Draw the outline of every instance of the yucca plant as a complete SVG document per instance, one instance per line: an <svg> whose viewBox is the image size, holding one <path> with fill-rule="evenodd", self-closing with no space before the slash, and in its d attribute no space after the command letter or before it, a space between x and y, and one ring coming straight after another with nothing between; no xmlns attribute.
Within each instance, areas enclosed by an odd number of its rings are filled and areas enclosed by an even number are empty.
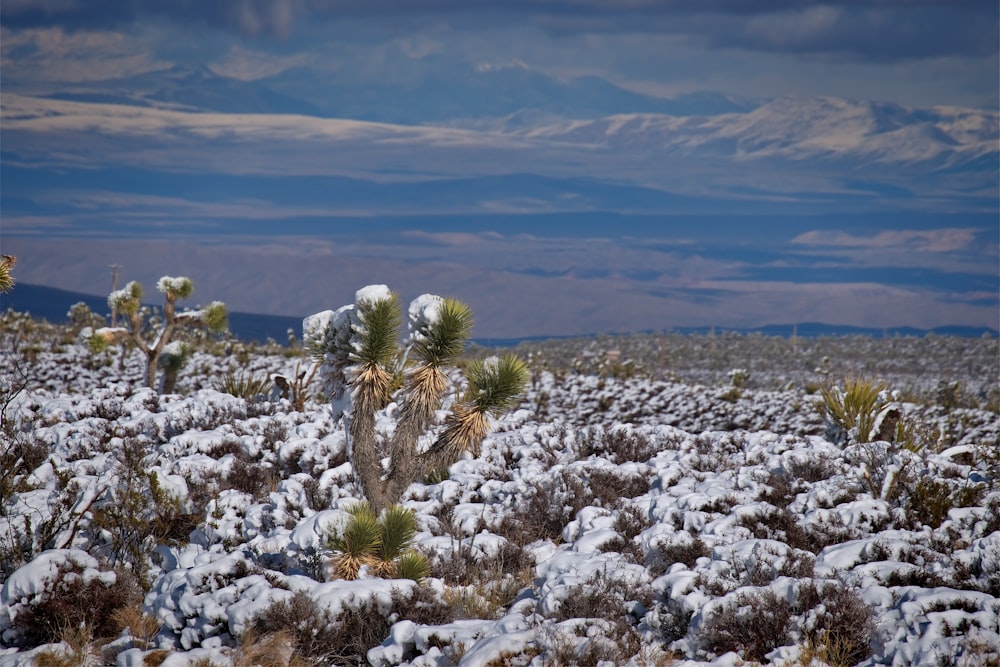
<svg viewBox="0 0 1000 667"><path fill-rule="evenodd" d="M226 309L223 303L216 301L203 308L178 312L175 302L193 295L194 286L190 278L162 276L157 283L157 288L164 296L162 324L158 331L148 331L150 323L145 321L141 304L144 291L142 285L135 281L128 282L123 289L112 292L108 298L108 304L112 312L124 316L126 324L122 327L102 327L95 330L88 327L81 331L81 336L93 352L99 352L112 344L130 341L146 356L145 380L148 387L155 388L156 373L161 356L179 328L203 327L214 333L220 333L228 329L228 318Z"/></svg>
<svg viewBox="0 0 1000 667"><path fill-rule="evenodd" d="M13 289L15 282L11 273L16 262L16 257L9 255L2 255L0 258L0 293L5 293L9 292Z"/></svg>
<svg viewBox="0 0 1000 667"><path fill-rule="evenodd" d="M219 381L214 384L214 388L218 391L242 398L251 401L260 394L267 394L270 390L271 384L266 376L258 376L253 373L244 374L242 371L238 373L228 373Z"/></svg>
<svg viewBox="0 0 1000 667"><path fill-rule="evenodd" d="M442 425L437 422L438 410L442 409L451 383L447 372L463 351L473 323L470 308L459 301L426 294L415 299L408 308L409 336L400 350L401 310L397 295L381 284L359 289L354 304L309 316L303 323L305 345L321 365L322 383L336 410L344 410L352 462L363 492L377 512L397 502L410 483L446 469L467 452L478 456L482 442L490 428L490 417L513 407L530 377L525 364L512 354L471 363L465 370L466 390L453 401ZM389 466L383 468L375 415L394 400L396 426L391 438L382 439L389 453ZM426 433L434 436L431 446L418 450L418 442Z"/></svg>
<svg viewBox="0 0 1000 667"><path fill-rule="evenodd" d="M859 442L868 442L873 436L873 432L881 414L892 402L884 395L887 387L884 383L858 378L846 380L843 387L830 386L821 388L822 407L836 435L838 440L846 440L853 431Z"/></svg>
<svg viewBox="0 0 1000 667"><path fill-rule="evenodd" d="M328 546L334 553L331 565L334 576L345 579L356 579L362 566L367 566L370 572L377 576L392 578L407 578L419 582L429 574L429 564L425 556L411 548L417 527L415 512L397 505L388 506L378 517L369 502L360 502L348 508L349 519L342 532L329 540Z"/></svg>

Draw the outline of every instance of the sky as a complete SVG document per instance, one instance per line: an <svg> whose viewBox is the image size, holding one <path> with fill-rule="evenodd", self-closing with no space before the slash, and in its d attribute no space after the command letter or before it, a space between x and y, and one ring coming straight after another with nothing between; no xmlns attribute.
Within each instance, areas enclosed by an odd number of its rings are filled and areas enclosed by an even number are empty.
<svg viewBox="0 0 1000 667"><path fill-rule="evenodd" d="M222 299L234 310L298 316L344 304L365 283L386 283L407 300L428 291L465 299L477 315L476 336L502 338L668 329L691 326L748 327L809 321L872 327L1000 326L998 191L999 9L995 1L583 0L450 1L246 0L222 3L85 0L6 0L0 8L0 251L18 256L18 280L98 295L110 291L110 264L151 287L161 274L192 276L196 300Z"/></svg>

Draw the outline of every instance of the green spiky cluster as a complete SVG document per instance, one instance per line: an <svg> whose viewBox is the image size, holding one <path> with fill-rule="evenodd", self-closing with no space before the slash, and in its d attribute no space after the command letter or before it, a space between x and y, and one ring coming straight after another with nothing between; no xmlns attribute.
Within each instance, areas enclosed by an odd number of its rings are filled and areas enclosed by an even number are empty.
<svg viewBox="0 0 1000 667"><path fill-rule="evenodd" d="M189 298L194 293L194 285L190 278L184 277L178 277L162 276L157 283L157 289L161 292L165 294L168 300L172 301Z"/></svg>
<svg viewBox="0 0 1000 667"><path fill-rule="evenodd" d="M16 257L8 255L0 256L0 293L5 293L9 292L13 289L15 282L11 272L16 262Z"/></svg>
<svg viewBox="0 0 1000 667"><path fill-rule="evenodd" d="M890 403L882 397L887 387L884 383L857 378L845 381L844 387L825 387L821 389L823 408L828 418L837 426L847 432L855 429L860 439L865 442L870 436L879 415Z"/></svg>
<svg viewBox="0 0 1000 667"><path fill-rule="evenodd" d="M228 314L225 305L219 301L214 301L203 310L202 321L207 328L213 333L224 333L228 328Z"/></svg>
<svg viewBox="0 0 1000 667"><path fill-rule="evenodd" d="M529 379L530 375L526 364L514 355L506 354L501 356L472 362L466 369L466 374L469 384L466 394L466 401L473 405L478 412L495 414L510 409L515 406Z"/></svg>
<svg viewBox="0 0 1000 667"><path fill-rule="evenodd" d="M443 300L439 310L438 319L421 334L423 335L414 342L413 351L417 358L430 366L438 367L451 363L464 351L466 342L472 330L473 318L471 310L466 304L454 299L447 298Z"/></svg>
<svg viewBox="0 0 1000 667"><path fill-rule="evenodd" d="M349 519L342 532L328 540L328 546L335 554L331 562L334 575L346 579L357 578L361 566L367 566L371 572L379 576L412 579L419 582L429 574L429 566L426 557L410 548L417 530L416 516L412 510L396 505L386 508L379 518L368 502L360 502L347 509Z"/></svg>
<svg viewBox="0 0 1000 667"><path fill-rule="evenodd" d="M142 285L136 281L130 281L123 289L113 292L109 295L108 302L109 307L114 312L126 315L133 315L138 312L144 292Z"/></svg>
<svg viewBox="0 0 1000 667"><path fill-rule="evenodd" d="M392 292L389 297L384 299L367 299L359 301L356 305L357 316L362 326L357 328L358 344L353 356L361 363L377 365L386 368L390 366L397 353L397 343L400 327L400 308L398 296Z"/></svg>

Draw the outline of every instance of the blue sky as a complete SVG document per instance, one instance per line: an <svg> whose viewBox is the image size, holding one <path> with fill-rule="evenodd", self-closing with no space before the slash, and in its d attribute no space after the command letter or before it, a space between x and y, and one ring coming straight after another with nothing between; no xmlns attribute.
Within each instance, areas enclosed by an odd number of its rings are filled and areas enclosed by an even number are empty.
<svg viewBox="0 0 1000 667"><path fill-rule="evenodd" d="M54 0L7 0L0 8L3 116L0 126L0 248L18 256L21 281L99 294L110 288L108 264L123 264L123 277L151 283L164 273L191 275L204 299L221 298L237 310L299 315L342 304L364 283L386 282L408 299L427 290L465 298L478 314L477 336L505 337L661 329L676 326L747 326L812 321L875 327L964 325L998 327L998 9L995 2L542 0L501 3L302 0L227 3Z"/></svg>

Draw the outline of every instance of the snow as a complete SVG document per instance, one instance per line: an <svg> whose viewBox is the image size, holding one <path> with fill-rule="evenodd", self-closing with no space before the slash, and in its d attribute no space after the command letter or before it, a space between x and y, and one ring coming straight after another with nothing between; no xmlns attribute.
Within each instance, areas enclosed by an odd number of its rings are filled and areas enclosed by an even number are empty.
<svg viewBox="0 0 1000 667"><path fill-rule="evenodd" d="M368 302L377 302L390 299L392 294L388 286L381 284L373 284L360 288L355 295L355 303Z"/></svg>
<svg viewBox="0 0 1000 667"><path fill-rule="evenodd" d="M157 280L156 288L159 292L164 293L181 291L191 282L189 278L185 277L179 277L163 276Z"/></svg>
<svg viewBox="0 0 1000 667"><path fill-rule="evenodd" d="M415 341L425 340L427 329L439 321L441 309L444 303L444 299L438 295L430 294L423 294L412 300L408 308L408 324L411 338Z"/></svg>
<svg viewBox="0 0 1000 667"><path fill-rule="evenodd" d="M971 409L950 413L965 424L940 451L900 452L887 447L841 447L827 440L815 403L800 390L762 391L745 387L739 400L723 399L724 387L540 372L518 409L498 419L479 456L454 463L446 479L413 484L403 501L418 514L417 547L435 564L426 587L440 595L459 588L436 569L467 557L485 564L521 548L529 561L523 585L488 618L457 618L431 626L395 616L386 637L366 652L372 665L444 665L461 653L461 665L486 665L523 652L525 662L562 642L578 652L596 650L622 630L608 618L561 618L584 592L613 592L646 650L677 651L678 666L741 664L740 654L714 650L703 635L713 616L749 593L770 592L793 607L789 630L765 661L793 665L801 653L804 633L823 611L808 601L810 585L858 592L879 628L869 665L936 664L941 655L973 660L1000 642L1000 537L996 515L1000 502L996 472L975 457L998 442L1000 416ZM163 664L183 664L201 658L232 665L232 648L256 614L299 591L336 616L370 599L388 616L394 595L416 584L364 575L356 581L331 580L325 564L327 539L346 521L345 509L361 497L349 462L343 424L325 402L311 402L299 413L283 400L258 405L207 387L205 380L181 374L178 395L160 396L139 385L140 359L132 358L126 379L111 380L114 364L82 372L72 383L56 378L43 387L29 387L13 404L20 424L32 422L31 442L46 448L23 485L5 498L0 520L0 545L9 550L11 536L58 515L61 489L74 488L70 512L82 513L108 487L122 483L121 452L127 443L142 445L144 471L154 472L163 491L197 513L197 526L186 540L151 542L150 586L142 607L160 623L154 647L172 652ZM90 530L93 514L81 515L79 530L58 532L56 549L33 543L23 564L8 566L0 600L0 665L30 664L35 652L18 646L17 616L51 592L57 572L74 562L75 577L113 583L106 534ZM931 526L884 482L872 490L864 479L871 473L937 479L955 494L972 487L981 491L968 506L952 508ZM354 308L314 314L303 321L307 342L326 343L350 332ZM440 298L424 294L408 310L414 331L435 320ZM247 370L290 375L295 360L278 355L251 359ZM116 664L138 666L149 651L125 642ZM528 540L526 520L562 517L554 527ZM191 366L212 366L220 376L232 367L196 351ZM359 290L357 299L385 298L384 285ZM60 359L55 352L41 352L38 374ZM88 352L68 346L67 357L80 365ZM671 618L686 614L680 633L668 634ZM246 478L251 471L272 482L253 487ZM908 414L932 414L902 402Z"/></svg>

